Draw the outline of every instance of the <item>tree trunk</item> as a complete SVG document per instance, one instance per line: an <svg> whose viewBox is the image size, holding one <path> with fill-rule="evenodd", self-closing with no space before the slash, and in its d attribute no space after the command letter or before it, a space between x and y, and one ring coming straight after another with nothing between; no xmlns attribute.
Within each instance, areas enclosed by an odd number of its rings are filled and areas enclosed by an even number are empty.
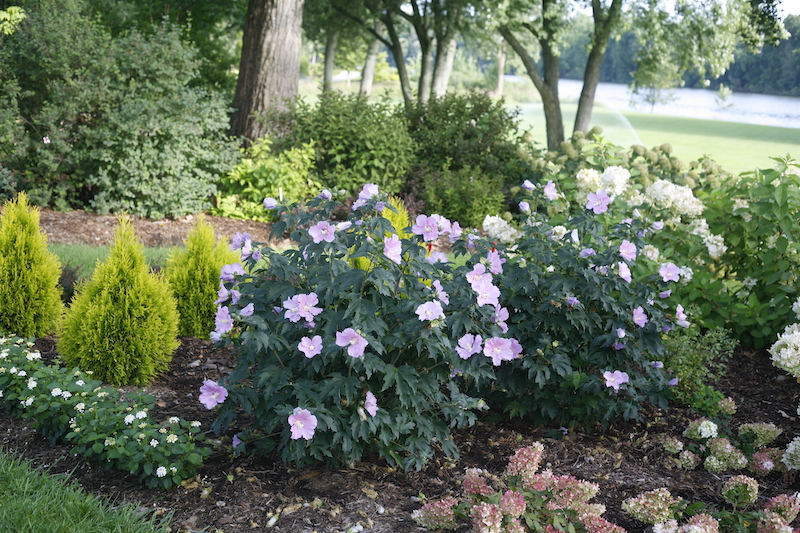
<svg viewBox="0 0 800 533"><path fill-rule="evenodd" d="M503 97L504 87L504 80L506 60L506 54L504 45L501 42L497 54L497 73L496 86L494 92L494 97L499 98Z"/></svg>
<svg viewBox="0 0 800 533"><path fill-rule="evenodd" d="M597 86L599 82L603 59L613 27L620 18L622 0L614 0L606 13L603 12L600 0L592 0L594 24L594 31L590 50L584 74L583 86L579 100L574 126L574 131L588 132L590 125Z"/></svg>
<svg viewBox="0 0 800 533"><path fill-rule="evenodd" d="M253 140L263 136L268 126L260 118L270 109L286 109L297 94L299 81L303 0L250 0L246 17L237 85L234 97L234 111L231 117L231 134Z"/></svg>
<svg viewBox="0 0 800 533"><path fill-rule="evenodd" d="M544 77L539 72L535 62L508 27L500 27L499 31L506 41L521 59L532 82L541 96L546 120L546 127L547 145L549 150L558 149L565 138L563 120L558 92L559 68L559 58L555 52L546 42L540 41L542 57L544 68Z"/></svg>
<svg viewBox="0 0 800 533"><path fill-rule="evenodd" d="M370 96L372 88L377 61L377 57L380 50L381 44L380 40L375 37L369 45L364 65L362 71L362 77L360 87L360 93L366 96ZM376 33L381 31L380 22L376 21L374 29Z"/></svg>
<svg viewBox="0 0 800 533"><path fill-rule="evenodd" d="M401 42L392 17L391 12L384 15L381 19L387 30L391 52L397 68L398 72L405 109L410 109L413 104L413 96L407 71Z"/></svg>
<svg viewBox="0 0 800 533"><path fill-rule="evenodd" d="M457 48L457 41L454 35L445 43L437 42L437 54L435 59L432 89L433 94L437 97L441 97L445 95L447 90Z"/></svg>
<svg viewBox="0 0 800 533"><path fill-rule="evenodd" d="M333 83L335 60L335 54L338 41L339 31L338 29L333 29L328 31L325 52L325 60L323 82L323 92L330 92L333 88Z"/></svg>
<svg viewBox="0 0 800 533"><path fill-rule="evenodd" d="M431 92L433 61L433 39L427 34L427 30L424 29L418 33L418 40L420 47L420 53L421 57L420 66L420 74L418 82L418 98L421 103L425 104L429 99Z"/></svg>

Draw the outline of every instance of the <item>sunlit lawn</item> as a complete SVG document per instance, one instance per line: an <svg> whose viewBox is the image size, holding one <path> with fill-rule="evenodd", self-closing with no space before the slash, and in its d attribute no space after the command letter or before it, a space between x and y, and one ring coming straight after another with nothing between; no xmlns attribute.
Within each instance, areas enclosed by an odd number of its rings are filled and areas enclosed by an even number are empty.
<svg viewBox="0 0 800 533"><path fill-rule="evenodd" d="M649 148L666 143L672 144L674 155L687 162L708 155L728 171L736 173L761 168L770 168L775 163L769 157L789 155L800 159L800 129L787 128L658 115L636 112L621 113L600 105L595 108L592 123L602 127L604 137L609 141L627 148L633 144L641 144ZM521 118L525 127L533 127L534 139L545 145L545 123L541 103L518 104L522 111ZM577 106L573 103L563 104L565 128L570 133Z"/></svg>

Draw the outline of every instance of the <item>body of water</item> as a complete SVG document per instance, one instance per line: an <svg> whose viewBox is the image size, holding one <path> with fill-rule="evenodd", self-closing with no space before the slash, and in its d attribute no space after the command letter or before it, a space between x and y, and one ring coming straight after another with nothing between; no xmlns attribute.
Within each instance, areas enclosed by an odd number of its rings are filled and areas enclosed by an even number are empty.
<svg viewBox="0 0 800 533"><path fill-rule="evenodd" d="M721 106L718 102L718 92L711 90L681 88L670 91L675 100L665 104L657 104L652 107L652 114L685 117L800 129L800 98L742 93L732 93ZM651 113L651 106L642 102L632 106L630 93L627 86L623 84L599 83L595 100L621 112L632 111ZM582 87L582 81L574 80L561 80L559 84L560 98L578 100Z"/></svg>
<svg viewBox="0 0 800 533"><path fill-rule="evenodd" d="M675 100L665 104L657 104L651 108L649 104L642 102L632 105L630 92L626 84L600 83L597 88L596 102L601 103L613 110L624 112L633 111L647 113L733 122L800 129L800 98L734 92L720 105L717 91L700 89L681 88L670 91ZM559 91L562 102L572 100L577 102L582 88L582 80L561 79L559 83ZM530 82L525 78L510 75L505 78L510 82Z"/></svg>

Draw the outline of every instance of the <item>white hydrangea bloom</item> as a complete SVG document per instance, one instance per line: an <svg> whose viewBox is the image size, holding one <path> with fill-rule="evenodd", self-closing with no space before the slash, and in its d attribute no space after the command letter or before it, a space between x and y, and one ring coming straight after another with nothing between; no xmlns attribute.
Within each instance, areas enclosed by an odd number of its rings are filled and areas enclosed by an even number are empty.
<svg viewBox="0 0 800 533"><path fill-rule="evenodd" d="M704 209L704 205L701 201L694 197L692 190L688 187L680 186L665 180L659 179L646 189L645 193L651 200L655 204L660 207L671 210L677 214L695 217L701 215Z"/></svg>
<svg viewBox="0 0 800 533"><path fill-rule="evenodd" d="M795 470L800 470L800 437L795 437L789 444L782 458L782 461L788 469Z"/></svg>
<svg viewBox="0 0 800 533"><path fill-rule="evenodd" d="M166 476L167 474L167 470L164 466L160 466L156 469L156 473L157 477L161 478Z"/></svg>
<svg viewBox="0 0 800 533"><path fill-rule="evenodd" d="M684 266L679 268L679 275L682 283L687 284L692 281L693 275L693 268L686 266Z"/></svg>
<svg viewBox="0 0 800 533"><path fill-rule="evenodd" d="M600 177L600 187L610 195L617 196L621 194L626 190L630 176L630 172L626 169L620 166L611 166L606 168Z"/></svg>
<svg viewBox="0 0 800 533"><path fill-rule="evenodd" d="M697 430L699 435L704 438L713 438L717 437L718 432L718 428L716 424L709 420L704 420L698 425Z"/></svg>
<svg viewBox="0 0 800 533"><path fill-rule="evenodd" d="M793 303L792 308L792 312L794 312L800 319L800 297L798 297L798 299Z"/></svg>
<svg viewBox="0 0 800 533"><path fill-rule="evenodd" d="M587 193L590 192L596 192L601 186L601 175L596 169L581 169L576 176L576 184L579 189Z"/></svg>
<svg viewBox="0 0 800 533"><path fill-rule="evenodd" d="M553 227L551 231L551 237L556 240L562 240L567 233L567 228L562 225L558 225Z"/></svg>
<svg viewBox="0 0 800 533"><path fill-rule="evenodd" d="M691 235L705 236L710 234L709 226L705 218L698 218L693 220L689 227L689 231Z"/></svg>
<svg viewBox="0 0 800 533"><path fill-rule="evenodd" d="M493 216L487 215L483 222L483 229L487 234L490 239L497 240L506 243L513 243L521 237L521 233L510 225L505 220L498 216Z"/></svg>
<svg viewBox="0 0 800 533"><path fill-rule="evenodd" d="M779 335L778 340L767 350L770 354L773 365L787 372L795 377L800 377L800 324L793 324L786 327L783 333Z"/></svg>
<svg viewBox="0 0 800 533"><path fill-rule="evenodd" d="M643 247L642 253L646 258L651 260L658 263L660 256L660 252L655 246L648 244Z"/></svg>
<svg viewBox="0 0 800 533"><path fill-rule="evenodd" d="M720 235L707 234L703 237L703 241L707 249L710 256L715 259L719 259L727 250L727 247L724 243L724 238Z"/></svg>

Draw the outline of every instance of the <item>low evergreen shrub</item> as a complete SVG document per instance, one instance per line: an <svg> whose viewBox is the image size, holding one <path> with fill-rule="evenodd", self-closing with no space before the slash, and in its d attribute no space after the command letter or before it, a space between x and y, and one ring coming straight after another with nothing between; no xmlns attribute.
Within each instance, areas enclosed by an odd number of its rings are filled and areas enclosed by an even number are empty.
<svg viewBox="0 0 800 533"><path fill-rule="evenodd" d="M6 202L0 220L0 332L29 336L40 336L54 332L62 312L61 291L58 284L61 271L59 259L48 250L46 237L39 227L39 210L29 206L27 196L22 192L16 198Z"/></svg>
<svg viewBox="0 0 800 533"><path fill-rule="evenodd" d="M178 336L192 336L203 339L209 339L209 333L214 329L215 302L219 285L219 274L223 265L233 263L239 259L239 255L229 249L225 241L215 242L213 227L201 215L187 237L185 248L176 248L167 260L165 275L176 300L179 317Z"/></svg>
<svg viewBox="0 0 800 533"><path fill-rule="evenodd" d="M165 280L159 276L149 273L141 245L136 238L131 223L121 218L109 256L106 261L98 265L89 281L81 287L63 321L58 342L58 350L67 366L93 371L96 378L115 385L145 385L161 372L167 369L173 351L179 345L176 339L178 324L176 303Z"/></svg>
<svg viewBox="0 0 800 533"><path fill-rule="evenodd" d="M437 213L451 220L458 221L462 226L476 228L480 227L486 215L497 215L504 211L503 177L497 176L491 176L476 168L465 167L459 170L452 171L447 169L441 172L434 172L423 178L425 208L427 212Z"/></svg>

